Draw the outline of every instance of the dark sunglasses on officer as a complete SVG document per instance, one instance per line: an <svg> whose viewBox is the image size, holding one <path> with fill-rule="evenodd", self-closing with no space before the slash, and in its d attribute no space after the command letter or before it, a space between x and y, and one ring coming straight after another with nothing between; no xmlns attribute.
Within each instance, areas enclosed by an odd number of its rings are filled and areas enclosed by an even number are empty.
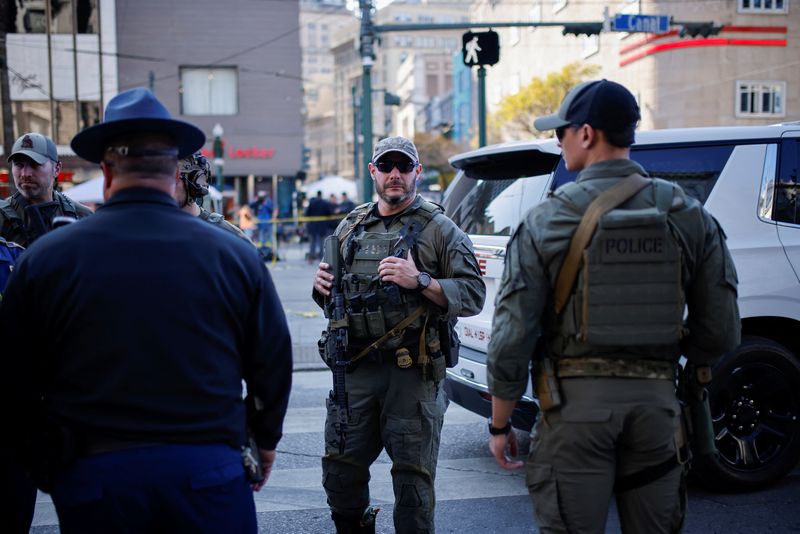
<svg viewBox="0 0 800 534"><path fill-rule="evenodd" d="M395 166L401 173L411 173L416 167L418 164L409 158L389 159L391 158L383 158L375 163L376 168L383 173L390 173Z"/></svg>
<svg viewBox="0 0 800 534"><path fill-rule="evenodd" d="M567 129L575 129L580 128L581 124L567 124L569 125L562 126L555 129L555 135L559 142L561 142L566 133Z"/></svg>

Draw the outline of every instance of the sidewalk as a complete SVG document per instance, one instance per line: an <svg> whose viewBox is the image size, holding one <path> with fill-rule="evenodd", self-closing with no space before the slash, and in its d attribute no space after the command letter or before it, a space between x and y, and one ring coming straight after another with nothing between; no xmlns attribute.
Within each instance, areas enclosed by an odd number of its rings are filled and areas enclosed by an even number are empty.
<svg viewBox="0 0 800 534"><path fill-rule="evenodd" d="M293 345L294 370L298 370L326 368L319 355L317 344L321 331L326 328L327 322L322 311L311 298L312 285L318 262L310 264L304 259L309 244L284 244L277 252L282 261L267 264L283 306L290 329Z"/></svg>

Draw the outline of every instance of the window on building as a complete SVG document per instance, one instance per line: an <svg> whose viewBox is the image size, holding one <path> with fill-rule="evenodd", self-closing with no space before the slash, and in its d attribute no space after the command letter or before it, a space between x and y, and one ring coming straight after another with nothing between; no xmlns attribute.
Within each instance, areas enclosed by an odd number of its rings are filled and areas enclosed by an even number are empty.
<svg viewBox="0 0 800 534"><path fill-rule="evenodd" d="M743 117L780 117L785 116L784 102L786 91L786 83L781 81L738 81L736 85L737 89L737 103L736 116Z"/></svg>
<svg viewBox="0 0 800 534"><path fill-rule="evenodd" d="M788 13L788 0L738 0L738 11L744 13L756 13L779 14L783 14Z"/></svg>
<svg viewBox="0 0 800 534"><path fill-rule="evenodd" d="M567 6L568 0L551 0L553 13L557 13L563 9Z"/></svg>
<svg viewBox="0 0 800 534"><path fill-rule="evenodd" d="M13 0L6 3L7 7L4 13L0 12L0 18L11 22L6 30L10 33L46 33L47 29L45 1ZM99 24L97 8L97 0L75 0L75 16L77 23L77 33L97 33ZM73 5L71 1L51 1L50 31L55 34L72 33L73 22L72 11Z"/></svg>
<svg viewBox="0 0 800 534"><path fill-rule="evenodd" d="M75 134L80 130L101 122L101 113L99 101L82 101L78 103L80 108L77 125L76 121L74 101L69 101L56 101L54 105L56 125L56 134L54 139L56 144L67 145ZM52 118L49 100L36 101L32 100L13 100L12 105L12 115L14 119L15 138L21 132L39 132L48 136L52 136Z"/></svg>
<svg viewBox="0 0 800 534"><path fill-rule="evenodd" d="M437 74L426 74L426 91L428 96L434 96L439 94L439 78Z"/></svg>
<svg viewBox="0 0 800 534"><path fill-rule="evenodd" d="M181 113L185 115L235 115L238 111L238 74L235 67L180 67L181 83Z"/></svg>

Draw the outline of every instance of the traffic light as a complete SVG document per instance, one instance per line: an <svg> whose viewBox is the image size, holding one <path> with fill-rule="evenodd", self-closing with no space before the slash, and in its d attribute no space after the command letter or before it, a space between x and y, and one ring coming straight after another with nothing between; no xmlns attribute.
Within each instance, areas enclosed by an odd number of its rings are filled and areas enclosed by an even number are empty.
<svg viewBox="0 0 800 534"><path fill-rule="evenodd" d="M499 35L494 31L490 30L485 32L467 32L462 35L462 56L464 64L469 67L476 66L493 65L498 63L500 50Z"/></svg>
<svg viewBox="0 0 800 534"><path fill-rule="evenodd" d="M578 36L585 34L586 36L599 35L604 27L602 22L597 23L568 23L563 25L562 34L565 35L572 34Z"/></svg>
<svg viewBox="0 0 800 534"><path fill-rule="evenodd" d="M399 96L387 91L384 94L384 106L401 106L401 100Z"/></svg>
<svg viewBox="0 0 800 534"><path fill-rule="evenodd" d="M700 36L704 38L708 37L711 35L718 35L723 26L716 26L711 22L702 22L700 23L683 23L682 28L679 33L680 37L690 36L691 37L695 37Z"/></svg>
<svg viewBox="0 0 800 534"><path fill-rule="evenodd" d="M301 168L304 170L308 170L310 167L311 152L311 148L310 148L302 144L302 159Z"/></svg>

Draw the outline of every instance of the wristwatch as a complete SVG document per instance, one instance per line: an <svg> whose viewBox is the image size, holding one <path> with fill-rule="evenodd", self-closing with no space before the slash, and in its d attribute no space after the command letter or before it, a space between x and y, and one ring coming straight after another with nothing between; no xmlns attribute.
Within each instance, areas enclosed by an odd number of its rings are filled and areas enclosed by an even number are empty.
<svg viewBox="0 0 800 534"><path fill-rule="evenodd" d="M494 426L491 416L488 420L488 426L490 435L508 435L511 431L512 427L510 419L504 427L500 428Z"/></svg>
<svg viewBox="0 0 800 534"><path fill-rule="evenodd" d="M421 292L428 288L432 280L432 278L430 274L426 272L420 272L417 277L418 286L416 287L417 291Z"/></svg>

